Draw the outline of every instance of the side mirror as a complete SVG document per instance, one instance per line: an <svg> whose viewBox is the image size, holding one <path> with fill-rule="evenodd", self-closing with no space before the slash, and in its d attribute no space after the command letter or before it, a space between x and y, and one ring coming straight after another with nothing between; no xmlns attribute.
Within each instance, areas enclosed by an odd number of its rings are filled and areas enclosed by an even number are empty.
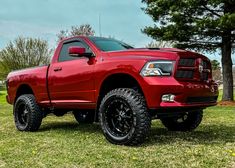
<svg viewBox="0 0 235 168"><path fill-rule="evenodd" d="M83 47L76 46L72 46L71 48L70 46L68 50L70 51L68 51L70 56L76 57L80 57L85 55L86 49Z"/></svg>

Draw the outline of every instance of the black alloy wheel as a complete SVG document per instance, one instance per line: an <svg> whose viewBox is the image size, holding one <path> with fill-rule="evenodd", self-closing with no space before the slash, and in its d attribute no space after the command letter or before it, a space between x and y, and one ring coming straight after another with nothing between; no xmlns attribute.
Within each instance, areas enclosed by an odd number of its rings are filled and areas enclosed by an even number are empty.
<svg viewBox="0 0 235 168"><path fill-rule="evenodd" d="M200 124L202 120L203 116L203 110L199 109L200 110L189 111L191 112L186 112L176 117L170 117L162 118L161 120L163 124L168 130L173 131L191 131L197 128Z"/></svg>
<svg viewBox="0 0 235 168"><path fill-rule="evenodd" d="M20 131L34 131L38 130L41 124L43 117L43 113L38 105L34 96L35 95L30 94L26 94L18 97L14 105L14 116L16 128Z"/></svg>
<svg viewBox="0 0 235 168"><path fill-rule="evenodd" d="M114 99L112 100L107 108L104 113L105 117L105 123L107 126L107 127L112 134L118 137L124 137L128 135L128 134L131 130L133 126L134 120L133 116L133 112L129 106L124 100L119 98L120 99Z"/></svg>
<svg viewBox="0 0 235 168"><path fill-rule="evenodd" d="M99 117L100 123L103 133L107 140L114 144L125 145L138 145L143 143L149 131L151 124L151 118L146 106L145 100L143 96L138 92L133 89L127 88L119 88L113 90L106 94L101 103L99 111Z"/></svg>
<svg viewBox="0 0 235 168"><path fill-rule="evenodd" d="M74 113L73 114L77 122L81 124L92 124L95 120L95 111L93 110L76 110L72 112Z"/></svg>

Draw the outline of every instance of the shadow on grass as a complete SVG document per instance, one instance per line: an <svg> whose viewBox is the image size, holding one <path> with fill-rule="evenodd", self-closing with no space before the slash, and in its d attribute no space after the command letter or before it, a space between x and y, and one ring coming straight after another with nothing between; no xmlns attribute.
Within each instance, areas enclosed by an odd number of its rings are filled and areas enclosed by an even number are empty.
<svg viewBox="0 0 235 168"><path fill-rule="evenodd" d="M194 144L201 144L228 143L226 142L234 143L235 141L235 127L233 126L219 125L201 125L199 128L191 132L178 132L168 131L167 129L154 127L151 129L149 138L147 142L146 141L146 145L154 145L158 143L163 144L168 144L176 142L186 141L190 142Z"/></svg>
<svg viewBox="0 0 235 168"><path fill-rule="evenodd" d="M58 130L71 132L78 131L82 133L86 132L91 133L97 132L98 133L102 133L100 128L98 124L79 124L75 122L51 122L41 126L43 127L41 127L39 130L39 132Z"/></svg>
<svg viewBox="0 0 235 168"><path fill-rule="evenodd" d="M199 128L194 131L190 132L176 132L168 131L168 130L164 128L152 127L150 133L150 134L147 139L143 145L145 146L149 146L159 144L169 144L177 142L189 142L195 144L205 144L228 143L226 142L234 143L235 141L235 128L231 126L221 125L201 125ZM102 134L101 127L97 124L85 124L81 125L76 123L77 122L68 122L60 123L62 122L52 123L52 122L44 125L40 128L39 132L50 131L65 131L69 133L71 132L78 131L81 133L93 133Z"/></svg>

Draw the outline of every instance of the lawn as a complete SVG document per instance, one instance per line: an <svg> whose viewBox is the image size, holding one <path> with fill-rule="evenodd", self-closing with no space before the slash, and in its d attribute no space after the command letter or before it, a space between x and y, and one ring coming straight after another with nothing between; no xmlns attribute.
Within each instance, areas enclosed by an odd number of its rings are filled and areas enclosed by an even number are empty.
<svg viewBox="0 0 235 168"><path fill-rule="evenodd" d="M180 133L182 132L170 132L165 129L159 121L153 121L151 131L145 143L139 147L130 147L113 145L106 141L102 134L101 130L98 124L86 125L78 125L70 114L59 118L51 116L44 119L39 131L34 133L29 133L16 131L13 120L12 111L12 106L5 103L5 92L0 92L0 168L5 167L9 168L14 167L78 167L171 167L226 167L235 168L235 107L230 106L224 107L222 106L212 107L205 110L203 122L194 132Z"/></svg>

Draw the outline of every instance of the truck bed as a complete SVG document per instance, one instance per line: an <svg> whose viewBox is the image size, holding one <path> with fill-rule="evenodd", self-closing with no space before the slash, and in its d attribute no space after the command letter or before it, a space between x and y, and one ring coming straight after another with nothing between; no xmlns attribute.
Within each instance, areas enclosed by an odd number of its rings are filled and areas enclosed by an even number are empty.
<svg viewBox="0 0 235 168"><path fill-rule="evenodd" d="M47 89L47 74L49 66L40 66L38 67L29 68L25 69L16 71L14 71L10 73L9 72L7 84L9 89L8 91L8 95L7 99L10 104L13 104L15 100L15 98L17 94L16 90L18 90L20 85L22 87L26 84L32 88L33 93L34 93L38 103L42 102L43 101L49 101Z"/></svg>

